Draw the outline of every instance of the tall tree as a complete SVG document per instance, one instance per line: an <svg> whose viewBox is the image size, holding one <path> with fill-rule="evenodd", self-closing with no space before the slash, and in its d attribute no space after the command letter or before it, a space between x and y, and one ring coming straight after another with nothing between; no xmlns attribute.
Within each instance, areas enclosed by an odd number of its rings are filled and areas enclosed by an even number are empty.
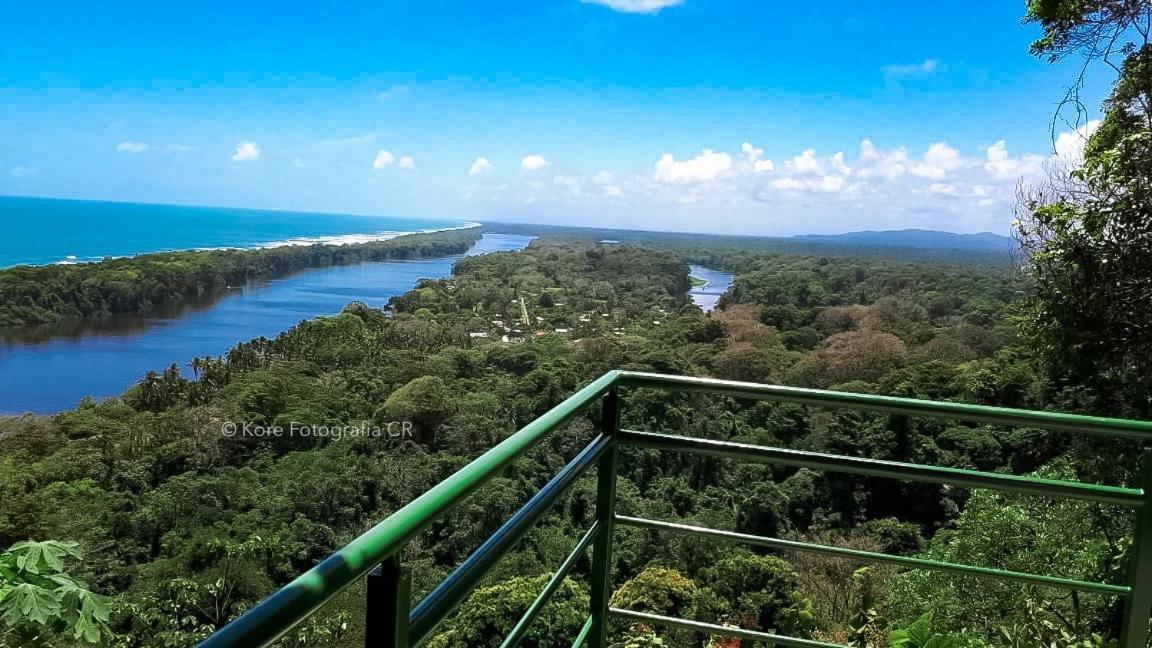
<svg viewBox="0 0 1152 648"><path fill-rule="evenodd" d="M1039 352L1057 391L1063 392L1068 406L1134 417L1152 417L1152 333L1152 44L1152 0L1031 0L1026 20L1040 24L1045 34L1032 45L1032 52L1053 61L1075 54L1084 55L1087 64L1097 60L1117 71L1117 80L1104 105L1104 117L1093 133L1084 123L1076 132L1088 136L1082 160L1053 170L1053 179L1044 187L1025 191L1019 206L1018 232L1035 290L1024 320L1024 329Z"/></svg>

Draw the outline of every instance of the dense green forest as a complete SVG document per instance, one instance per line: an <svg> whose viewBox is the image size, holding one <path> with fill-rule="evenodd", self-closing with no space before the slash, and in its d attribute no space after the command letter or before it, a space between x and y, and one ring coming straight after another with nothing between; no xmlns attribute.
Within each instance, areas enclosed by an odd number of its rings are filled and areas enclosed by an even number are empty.
<svg viewBox="0 0 1152 648"><path fill-rule="evenodd" d="M389 314L354 303L338 316L307 321L274 339L246 342L220 358L198 360L191 382L174 371L150 376L119 399L89 403L50 419L8 420L0 447L0 545L49 538L78 543L67 573L106 598L107 621L97 620L100 636L119 645L182 646L199 639L604 371L624 368L1020 406L1041 405L1041 380L1023 357L1007 318L1020 285L1006 269L713 250L738 276L732 289L711 317L686 301L687 269L679 253L639 247L538 241L525 251L464 259L450 278L425 282L391 302ZM1098 530L1096 512L1072 505L1049 510L1034 501L827 474L628 451L621 472L621 512L750 532L1018 568L1060 564L1064 576L1095 577L1121 550L1102 541L1072 543ZM618 599L632 608L839 640L912 623L931 610L936 625L994 645L1000 625L1047 637L1083 637L1108 628L1115 601L1069 599L1053 591L1022 592L912 573L899 574L843 561L714 546L663 534L621 529L616 566ZM920 421L898 428L885 417L683 395L669 399L640 391L628 395L625 425L642 429L677 429L696 436L1019 473L1072 471L1060 458L1067 443L1047 433ZM493 645L590 521L594 483L584 480L429 645ZM408 554L420 595L463 559L591 437L591 419L576 421L421 539ZM415 423L412 438L259 438L221 434L229 420L271 426ZM284 645L352 645L361 640L364 591L352 589ZM562 592L535 632L540 645L559 645L577 631L586 614L587 594L575 581ZM988 543L988 535L1053 537L1051 545ZM651 629L619 627L619 642L655 641ZM670 645L697 645L703 638L661 632ZM987 606L971 604L975 587L983 588Z"/></svg>
<svg viewBox="0 0 1152 648"><path fill-rule="evenodd" d="M886 259L901 258L918 261L942 261L975 264L1003 265L1011 262L1015 244L1003 237L994 237L997 243L964 241L961 236L942 232L921 232L923 241L906 235L917 234L917 230L889 232L859 232L842 236L783 237L662 232L500 222L486 224L486 229L506 233L548 237L557 240L582 241L592 240L634 245L648 245L668 249L714 248L719 247L767 253L825 256L849 256Z"/></svg>
<svg viewBox="0 0 1152 648"><path fill-rule="evenodd" d="M1018 220L1021 266L897 260L875 254L787 253L754 245L658 236L603 245L575 232L538 240L525 251L464 259L449 278L424 281L380 311L352 303L339 315L306 321L275 338L244 341L222 357L195 360L188 379L176 368L148 375L121 397L51 416L0 421L0 548L0 646L189 646L609 368L657 371L1006 406L1152 418L1152 211L1152 51L1148 1L1035 0L1026 18L1044 29L1033 53L1052 60L1079 54L1107 60L1120 74L1080 166L1054 174L1051 185L1023 193ZM1122 607L1113 597L861 564L853 561L716 544L626 527L617 531L612 600L622 607L863 646L1072 648L1114 646ZM619 513L719 528L1020 571L1115 583L1124 573L1131 546L1130 517L1110 507L627 449L620 464ZM1130 485L1140 443L1094 442L1056 433L637 390L626 393L624 426L709 438L1016 474ZM585 477L435 635L428 646L495 646L592 519L596 484ZM405 554L418 599L471 552L589 440L596 429L590 414L570 423L412 544ZM285 646L349 646L363 644L364 586L352 587L280 643ZM530 645L567 647L587 613L587 564L579 564L532 630ZM710 316L687 301L688 261L733 271L736 281ZM721 639L634 624L614 625L613 646L735 646ZM410 422L412 434L380 437L239 434L230 426L382 426ZM90 312L50 300L20 305L17 322ZM168 284L192 287L183 269Z"/></svg>
<svg viewBox="0 0 1152 648"><path fill-rule="evenodd" d="M391 240L350 245L285 246L250 250L211 250L159 253L70 265L18 266L0 270L0 327L11 327L122 313L142 313L157 307L170 306L220 295L227 287L243 285L248 280L283 276L303 269L372 261L451 255L465 252L481 235L477 228L433 233L406 235Z"/></svg>

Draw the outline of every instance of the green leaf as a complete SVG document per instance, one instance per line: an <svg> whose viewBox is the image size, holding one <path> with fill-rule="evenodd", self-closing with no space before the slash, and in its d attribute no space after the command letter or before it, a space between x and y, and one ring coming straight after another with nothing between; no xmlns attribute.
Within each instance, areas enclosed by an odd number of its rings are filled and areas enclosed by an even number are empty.
<svg viewBox="0 0 1152 648"><path fill-rule="evenodd" d="M33 541L26 541L15 544L9 548L8 553L14 555L17 568L32 574L57 573L64 570L64 557L70 557L81 558L77 542L63 542L50 540L41 542Z"/></svg>
<svg viewBox="0 0 1152 648"><path fill-rule="evenodd" d="M61 610L60 600L55 592L29 583L24 583L15 586L0 603L0 619L6 626L14 627L28 621L46 626L60 614Z"/></svg>

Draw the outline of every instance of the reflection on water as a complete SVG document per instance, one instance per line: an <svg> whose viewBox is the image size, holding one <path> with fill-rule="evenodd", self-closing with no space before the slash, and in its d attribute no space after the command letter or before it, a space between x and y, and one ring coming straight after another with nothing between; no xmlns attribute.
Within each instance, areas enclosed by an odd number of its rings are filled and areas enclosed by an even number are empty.
<svg viewBox="0 0 1152 648"><path fill-rule="evenodd" d="M224 294L141 316L116 316L102 319L5 330L0 335L0 413L48 413L70 408L85 395L104 397L119 394L150 370L160 370L174 362L183 366L196 357L222 354L239 342L261 336L272 337L305 319L338 312L351 301L362 301L373 307L383 307L391 297L407 292L421 278L447 277L459 256L430 259L382 261L309 270L278 279L254 282ZM523 249L532 238L527 236L486 234L467 254Z"/></svg>
<svg viewBox="0 0 1152 648"><path fill-rule="evenodd" d="M715 307L720 297L731 285L733 278L731 274L696 265L690 265L690 274L707 282L703 285L691 287L689 294L693 302L706 312L711 312Z"/></svg>
<svg viewBox="0 0 1152 648"><path fill-rule="evenodd" d="M37 344L60 338L76 338L93 335L126 335L135 332L142 332L164 320L175 319L196 311L209 308L230 294L259 288L267 285L269 281L252 281L245 286L190 298L179 304L152 308L146 316L117 314L95 319L68 320L46 324L8 328L0 328L0 345Z"/></svg>

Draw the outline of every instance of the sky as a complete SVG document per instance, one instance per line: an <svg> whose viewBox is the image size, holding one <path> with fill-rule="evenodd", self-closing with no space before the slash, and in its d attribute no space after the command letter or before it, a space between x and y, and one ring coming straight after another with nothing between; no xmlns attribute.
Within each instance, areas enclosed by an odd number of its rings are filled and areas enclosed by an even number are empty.
<svg viewBox="0 0 1152 648"><path fill-rule="evenodd" d="M63 0L52 3L12 2L0 24L0 194L707 232L781 235L916 227L962 232L1009 232L1017 184L1040 181L1052 164L1072 163L1094 123L1052 122L1056 106L1080 68L1076 60L1051 65L1027 54L1038 27L1022 24L1023 0L958 3L741 0L436 0L184 2ZM1095 110L1112 79L1106 72L1091 69L1082 95Z"/></svg>

